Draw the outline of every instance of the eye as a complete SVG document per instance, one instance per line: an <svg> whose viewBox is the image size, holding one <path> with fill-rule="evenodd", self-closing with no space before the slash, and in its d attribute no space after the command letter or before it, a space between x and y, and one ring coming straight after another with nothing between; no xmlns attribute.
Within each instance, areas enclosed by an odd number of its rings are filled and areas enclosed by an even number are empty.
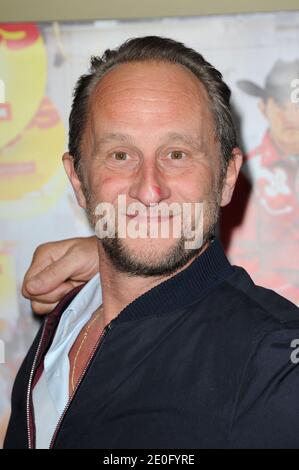
<svg viewBox="0 0 299 470"><path fill-rule="evenodd" d="M171 159L174 160L180 160L184 158L185 154L183 151L180 151L176 150L169 153L170 156L171 154Z"/></svg>
<svg viewBox="0 0 299 470"><path fill-rule="evenodd" d="M113 155L115 158L115 160L120 161L125 161L127 156L129 155L127 153L122 151L117 151L119 152L114 152Z"/></svg>

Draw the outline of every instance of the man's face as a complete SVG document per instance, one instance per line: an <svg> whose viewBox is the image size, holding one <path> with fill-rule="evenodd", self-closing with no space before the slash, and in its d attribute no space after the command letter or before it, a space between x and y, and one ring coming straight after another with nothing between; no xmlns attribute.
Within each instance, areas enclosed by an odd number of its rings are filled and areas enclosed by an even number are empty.
<svg viewBox="0 0 299 470"><path fill-rule="evenodd" d="M166 63L141 63L121 64L110 71L100 80L92 94L90 117L82 144L82 174L85 188L83 197L77 183L73 183L80 204L87 209L91 220L95 223L94 210L100 202L110 203L117 207L118 195L126 195L126 207L133 203L141 203L147 208L164 203L204 203L204 218L203 229L205 242L213 231L218 215L219 205L221 201L219 144L215 138L213 118L205 89L194 75L182 66ZM195 250L185 248L183 235L179 238L172 237L171 229L169 238L107 238L100 241L110 259L119 270L145 276L168 274L183 266L199 252L199 248ZM171 228L182 219L174 216L167 219ZM132 217L125 213L126 224L132 223ZM139 221L160 224L161 219ZM195 225L195 211L191 217Z"/></svg>
<svg viewBox="0 0 299 470"><path fill-rule="evenodd" d="M266 102L260 102L260 108L269 122L271 135L276 145L286 154L293 155L299 154L299 105L290 101L288 101L282 104L278 104L273 98L269 98Z"/></svg>

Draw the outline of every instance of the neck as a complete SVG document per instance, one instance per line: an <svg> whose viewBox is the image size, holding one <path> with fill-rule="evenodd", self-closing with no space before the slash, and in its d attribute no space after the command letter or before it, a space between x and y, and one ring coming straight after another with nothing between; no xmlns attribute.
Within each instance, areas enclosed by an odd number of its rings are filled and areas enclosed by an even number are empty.
<svg viewBox="0 0 299 470"><path fill-rule="evenodd" d="M183 266L170 275L160 276L144 277L122 272L116 269L100 243L98 243L99 263L99 267L102 295L103 312L102 310L103 328L111 321L129 304L141 295L185 269L193 262L195 258L201 255L209 245L207 241L203 246L199 254L196 255Z"/></svg>

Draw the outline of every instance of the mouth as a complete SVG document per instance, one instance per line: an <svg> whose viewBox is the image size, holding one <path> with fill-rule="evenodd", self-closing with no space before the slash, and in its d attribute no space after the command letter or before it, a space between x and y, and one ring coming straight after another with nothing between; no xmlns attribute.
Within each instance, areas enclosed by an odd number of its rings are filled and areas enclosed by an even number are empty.
<svg viewBox="0 0 299 470"><path fill-rule="evenodd" d="M135 215L128 215L127 213L127 216L129 220L133 220L140 223L160 223L164 222L169 221L175 217L177 217L172 215L166 216L160 216L162 215L153 216Z"/></svg>
<svg viewBox="0 0 299 470"><path fill-rule="evenodd" d="M298 124L293 124L295 125L289 125L285 126L285 130L288 131L299 131L299 129Z"/></svg>

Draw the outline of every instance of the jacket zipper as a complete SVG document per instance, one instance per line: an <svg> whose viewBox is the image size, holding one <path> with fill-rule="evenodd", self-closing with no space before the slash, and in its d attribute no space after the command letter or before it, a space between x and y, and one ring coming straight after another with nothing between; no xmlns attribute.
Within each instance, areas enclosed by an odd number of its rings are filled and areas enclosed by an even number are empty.
<svg viewBox="0 0 299 470"><path fill-rule="evenodd" d="M27 424L28 447L29 449L33 448L32 444L31 427L31 392L33 377L35 371L37 360L39 356L40 351L43 340L46 327L48 321L48 317L44 323L44 324L40 340L38 346L30 373L28 385L27 390L26 404Z"/></svg>
<svg viewBox="0 0 299 470"><path fill-rule="evenodd" d="M65 407L61 416L60 417L53 435L50 444L49 449L53 448L59 431L62 423L78 389L79 388L90 365L97 351L101 351L103 345L103 341L107 333L111 328L113 320L107 324L103 331L98 340L84 369L81 374L76 386Z"/></svg>

